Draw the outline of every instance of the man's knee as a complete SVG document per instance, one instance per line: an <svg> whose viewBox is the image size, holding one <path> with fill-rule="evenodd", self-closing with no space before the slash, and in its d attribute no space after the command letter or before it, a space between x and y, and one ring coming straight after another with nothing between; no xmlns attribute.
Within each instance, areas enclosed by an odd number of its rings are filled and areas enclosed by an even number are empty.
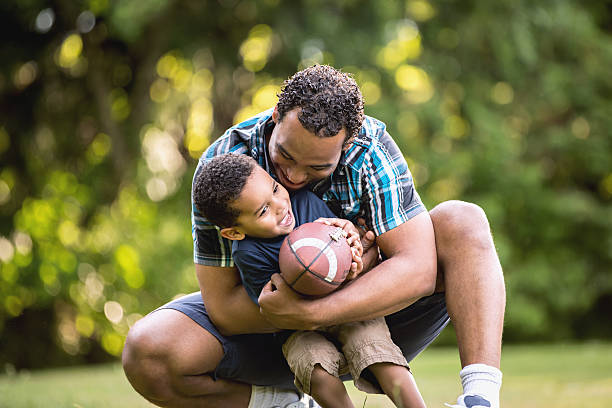
<svg viewBox="0 0 612 408"><path fill-rule="evenodd" d="M135 390L149 400L161 402L171 399L171 391L168 380L170 373L167 363L169 358L168 354L169 350L165 349L163 339L157 336L160 334L153 330L145 318L131 328L126 339L122 355L122 362L125 375Z"/></svg>
<svg viewBox="0 0 612 408"><path fill-rule="evenodd" d="M471 246L491 248L492 244L490 228L487 217L483 209L479 206L475 204L467 202L455 200L451 200L442 203L433 208L430 212L438 245L445 245L451 242L454 247L458 245L467 244Z"/></svg>
<svg viewBox="0 0 612 408"><path fill-rule="evenodd" d="M125 374L134 389L150 401L162 406L192 393L191 386L183 380L199 374L212 372L223 356L223 348L217 339L182 313L165 309L148 315L136 323L129 331L122 355L122 362ZM202 381L196 393L203 396L207 394L208 382Z"/></svg>

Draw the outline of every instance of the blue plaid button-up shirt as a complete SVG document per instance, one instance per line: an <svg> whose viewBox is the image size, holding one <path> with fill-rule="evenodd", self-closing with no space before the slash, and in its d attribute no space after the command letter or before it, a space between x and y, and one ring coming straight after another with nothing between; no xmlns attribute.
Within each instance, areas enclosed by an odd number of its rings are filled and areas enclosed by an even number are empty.
<svg viewBox="0 0 612 408"><path fill-rule="evenodd" d="M329 177L309 186L312 191L323 199L336 216L354 221L360 217L365 219L368 226L377 236L398 226L426 209L415 189L412 177L402 153L386 130L385 124L373 118L366 116L359 133L351 145L341 156L338 166ZM272 108L229 129L204 152L200 159L194 175L194 180L204 163L217 155L228 153L248 154L256 160L272 177L276 178L267 153L266 136L273 130ZM232 242L220 236L218 228L207 221L195 208L192 197L192 234L194 242L194 263L205 265L229 267L234 266L231 254Z"/></svg>

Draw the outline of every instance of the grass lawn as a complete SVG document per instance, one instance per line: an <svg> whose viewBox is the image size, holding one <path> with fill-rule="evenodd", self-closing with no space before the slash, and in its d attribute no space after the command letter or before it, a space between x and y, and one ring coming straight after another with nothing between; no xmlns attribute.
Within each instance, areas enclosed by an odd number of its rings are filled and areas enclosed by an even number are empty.
<svg viewBox="0 0 612 408"><path fill-rule="evenodd" d="M502 407L539 408L545 407L566 408L596 408L612 406L612 344L586 344L582 345L568 345L508 346L504 348L502 365L504 374L502 393ZM119 365L110 365L48 370L0 376L0 408L107 408L126 408L153 407L131 389ZM428 349L412 363L412 368L420 388L429 407L442 407L444 402L452 402L460 392L458 377L459 363L456 350L443 348ZM365 406L370 408L394 406L383 396L368 395ZM351 384L347 383L356 407L364 407L365 394L355 390Z"/></svg>

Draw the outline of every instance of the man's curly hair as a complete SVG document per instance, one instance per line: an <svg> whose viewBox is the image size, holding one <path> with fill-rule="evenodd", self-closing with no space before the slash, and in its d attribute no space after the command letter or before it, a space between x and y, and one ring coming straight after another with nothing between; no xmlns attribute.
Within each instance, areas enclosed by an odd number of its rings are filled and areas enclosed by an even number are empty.
<svg viewBox="0 0 612 408"><path fill-rule="evenodd" d="M320 137L333 137L343 128L347 129L345 143L357 135L362 124L364 116L363 97L357 84L351 76L327 65L314 65L296 73L292 77L285 81L279 97L277 108L280 121L284 118L285 114L295 108L301 108L298 118L303 127Z"/></svg>
<svg viewBox="0 0 612 408"><path fill-rule="evenodd" d="M239 197L248 179L257 165L256 161L247 155L227 153L215 157L205 164L196 176L193 189L193 198L196 209L202 213L208 221L222 228L235 226L240 212L232 207L232 203Z"/></svg>

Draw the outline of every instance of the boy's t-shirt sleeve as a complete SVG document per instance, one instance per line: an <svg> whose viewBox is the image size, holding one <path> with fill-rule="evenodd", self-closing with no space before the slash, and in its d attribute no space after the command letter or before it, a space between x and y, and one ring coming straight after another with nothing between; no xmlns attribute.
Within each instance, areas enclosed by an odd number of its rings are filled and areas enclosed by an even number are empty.
<svg viewBox="0 0 612 408"><path fill-rule="evenodd" d="M263 288L270 279L270 276L275 273L279 273L278 264L278 259L271 259L264 251L260 251L245 249L235 249L232 254L234 261L240 272L243 285L250 298L257 304L259 296Z"/></svg>

